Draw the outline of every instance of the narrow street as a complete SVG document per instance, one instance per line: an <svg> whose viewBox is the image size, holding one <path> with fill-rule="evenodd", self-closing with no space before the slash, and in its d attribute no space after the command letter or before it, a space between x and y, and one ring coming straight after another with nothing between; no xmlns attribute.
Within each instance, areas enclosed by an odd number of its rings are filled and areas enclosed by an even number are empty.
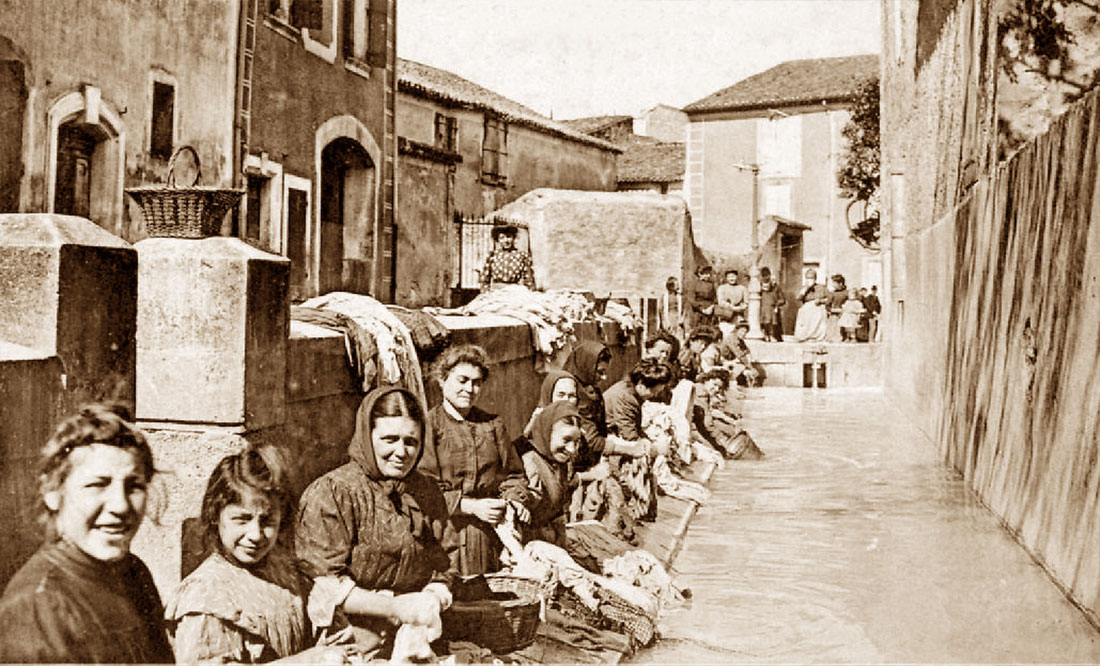
<svg viewBox="0 0 1100 666"><path fill-rule="evenodd" d="M696 515L675 565L681 583L695 592L690 607L672 612L663 620L659 644L637 656L637 661L660 663L948 662L1031 663L1100 662L1100 636L952 471L940 465L936 451L877 390L764 389L742 404L747 425L768 457L760 462L734 462L712 478L713 501Z"/></svg>

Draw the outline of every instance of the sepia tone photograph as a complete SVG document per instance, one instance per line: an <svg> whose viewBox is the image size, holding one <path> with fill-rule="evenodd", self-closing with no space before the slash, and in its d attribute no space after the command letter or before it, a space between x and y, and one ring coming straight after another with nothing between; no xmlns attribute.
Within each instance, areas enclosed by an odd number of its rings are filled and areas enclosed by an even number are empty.
<svg viewBox="0 0 1100 666"><path fill-rule="evenodd" d="M1100 664L1100 67L1100 3L1095 0L0 0L0 663L568 664Z"/></svg>

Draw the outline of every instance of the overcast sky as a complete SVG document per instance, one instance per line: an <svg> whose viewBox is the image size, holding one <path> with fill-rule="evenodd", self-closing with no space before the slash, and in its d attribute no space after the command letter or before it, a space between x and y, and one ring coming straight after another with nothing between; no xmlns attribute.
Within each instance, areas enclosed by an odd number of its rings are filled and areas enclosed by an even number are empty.
<svg viewBox="0 0 1100 666"><path fill-rule="evenodd" d="M661 103L683 106L775 64L794 59L873 53L880 50L879 0L398 0L398 55L451 71L557 119L606 114L633 114Z"/></svg>

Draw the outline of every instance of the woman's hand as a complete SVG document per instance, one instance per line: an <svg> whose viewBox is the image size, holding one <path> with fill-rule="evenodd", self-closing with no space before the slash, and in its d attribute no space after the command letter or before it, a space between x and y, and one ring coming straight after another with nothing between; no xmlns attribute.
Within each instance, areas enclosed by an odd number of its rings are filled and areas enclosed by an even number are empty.
<svg viewBox="0 0 1100 666"><path fill-rule="evenodd" d="M441 608L440 599L434 594L430 592L419 592L400 595L393 599L393 608L392 619L401 624L412 624L424 626L429 626L438 619Z"/></svg>
<svg viewBox="0 0 1100 666"><path fill-rule="evenodd" d="M498 524L503 520L506 506L507 504L506 500L495 498L485 498L479 499L463 498L460 503L460 508L463 513L473 516L483 521L492 525Z"/></svg>
<svg viewBox="0 0 1100 666"><path fill-rule="evenodd" d="M508 500L507 504L513 508L516 522L523 523L529 523L531 517L528 509L521 502L513 500Z"/></svg>

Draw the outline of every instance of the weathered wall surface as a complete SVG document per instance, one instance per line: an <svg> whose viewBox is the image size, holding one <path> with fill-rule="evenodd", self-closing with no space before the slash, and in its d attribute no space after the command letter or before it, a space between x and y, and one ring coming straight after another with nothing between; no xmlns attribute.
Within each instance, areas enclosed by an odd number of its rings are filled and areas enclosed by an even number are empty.
<svg viewBox="0 0 1100 666"><path fill-rule="evenodd" d="M39 451L51 435L55 425L68 406L63 385L63 366L57 357L34 349L0 341L0 532L4 537L0 545L0 587L6 585L7 581L38 546L43 538L37 524L39 500L37 473Z"/></svg>
<svg viewBox="0 0 1100 666"><path fill-rule="evenodd" d="M481 217L537 188L549 188L606 191L615 191L617 181L617 153L576 141L569 140L514 123L507 124L507 155L504 159L506 181L505 185L490 185L482 182L482 150L485 116L481 111L449 108L431 100L426 100L407 93L399 93L397 97L397 127L399 136L430 145L435 142L434 121L436 112L457 118L457 151L463 158L457 166L454 187L454 209L471 217ZM409 193L402 189L402 198Z"/></svg>
<svg viewBox="0 0 1100 666"><path fill-rule="evenodd" d="M601 297L614 293L658 298L664 293L667 279L675 276L682 285L693 270L693 242L689 218L682 198L649 192L591 192L538 189L496 212L502 218L526 222L531 232L531 249L537 285L544 289L571 288L591 290Z"/></svg>
<svg viewBox="0 0 1100 666"><path fill-rule="evenodd" d="M0 39L7 38L12 45L9 62L19 62L24 70L27 100L23 114L24 126L21 157L22 174L19 212L47 212L49 110L60 98L89 84L100 90L104 107L119 115L124 126L124 186L163 181L167 160L148 156L153 80L157 75L176 84L176 144L189 143L198 150L205 184L228 184L232 169L233 58L239 3L220 0L163 0L156 2L134 2L122 0L52 0L48 2L4 2ZM145 236L138 213L123 200L120 186L110 214L96 218L96 222L132 242ZM4 162L12 164L6 138L2 145Z"/></svg>
<svg viewBox="0 0 1100 666"><path fill-rule="evenodd" d="M999 172L990 187L981 186L956 216L953 249L956 274L968 276L952 285L944 387L946 401L940 436L948 460L965 474L971 484L1090 615L1093 622L1100 622L1100 481L1097 462L1100 455L1100 349L1100 119L1100 97L1094 92L1053 125L1050 132L1030 144Z"/></svg>
<svg viewBox="0 0 1100 666"><path fill-rule="evenodd" d="M1083 99L1041 136L999 167L993 167L992 38L995 31L987 0L961 0L948 12L944 2L910 3L886 1L886 29L883 101L883 156L893 279L888 387L897 402L938 442L945 457L1093 622L1100 626L1100 414L1100 348L1100 98L1095 92Z"/></svg>
<svg viewBox="0 0 1100 666"><path fill-rule="evenodd" d="M400 194L398 206L395 296L395 302L407 307L448 304L451 286L455 283L454 258L456 241L450 196L452 175L452 167L446 164L401 154L398 164L398 190Z"/></svg>

